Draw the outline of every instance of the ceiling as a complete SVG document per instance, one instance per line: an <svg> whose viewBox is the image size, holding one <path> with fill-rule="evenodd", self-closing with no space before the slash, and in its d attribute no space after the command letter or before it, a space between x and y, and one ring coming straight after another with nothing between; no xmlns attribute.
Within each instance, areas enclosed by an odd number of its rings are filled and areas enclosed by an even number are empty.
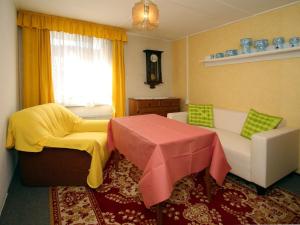
<svg viewBox="0 0 300 225"><path fill-rule="evenodd" d="M131 11L133 6L138 0L15 0L16 8L78 19L125 28L130 32L157 38L169 40L177 39L206 30L250 16L295 2L300 2L297 0L152 0L159 6L160 16L160 27L152 31L139 31L132 28L131 23Z"/></svg>

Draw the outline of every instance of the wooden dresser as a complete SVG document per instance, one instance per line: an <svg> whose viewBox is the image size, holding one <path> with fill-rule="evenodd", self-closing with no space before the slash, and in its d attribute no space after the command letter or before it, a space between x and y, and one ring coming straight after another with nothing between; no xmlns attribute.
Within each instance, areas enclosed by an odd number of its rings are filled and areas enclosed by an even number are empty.
<svg viewBox="0 0 300 225"><path fill-rule="evenodd" d="M167 116L168 113L175 112L179 112L180 110L180 99L178 98L156 98L152 99L146 98L145 99L141 98L129 98L129 115L133 115L152 114L158 114L163 116Z"/></svg>

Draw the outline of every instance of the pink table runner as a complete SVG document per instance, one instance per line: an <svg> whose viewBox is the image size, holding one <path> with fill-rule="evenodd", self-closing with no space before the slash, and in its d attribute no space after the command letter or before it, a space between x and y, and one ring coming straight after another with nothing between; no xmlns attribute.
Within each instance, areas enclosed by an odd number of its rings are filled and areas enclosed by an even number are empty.
<svg viewBox="0 0 300 225"><path fill-rule="evenodd" d="M222 185L224 178L231 168L226 160L223 149L216 133L208 130L186 124L157 115L152 114L148 115L133 116L113 119L109 122L108 132L108 149L112 152L115 148L126 157L130 161L144 172L139 182L139 189L143 197L143 200L147 208L164 201L169 198L173 190L173 186L177 181L185 176L198 172L210 166L210 174L216 181L220 185Z"/></svg>

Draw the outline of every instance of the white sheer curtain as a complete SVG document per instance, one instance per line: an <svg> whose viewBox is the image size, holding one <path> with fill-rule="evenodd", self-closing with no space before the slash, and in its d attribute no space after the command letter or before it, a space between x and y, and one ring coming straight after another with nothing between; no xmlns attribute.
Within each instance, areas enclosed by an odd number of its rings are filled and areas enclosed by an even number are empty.
<svg viewBox="0 0 300 225"><path fill-rule="evenodd" d="M111 106L112 100L112 44L110 40L102 39L91 37L60 32L50 32L51 38L52 75L54 87L55 102L68 106L91 106L107 104Z"/></svg>

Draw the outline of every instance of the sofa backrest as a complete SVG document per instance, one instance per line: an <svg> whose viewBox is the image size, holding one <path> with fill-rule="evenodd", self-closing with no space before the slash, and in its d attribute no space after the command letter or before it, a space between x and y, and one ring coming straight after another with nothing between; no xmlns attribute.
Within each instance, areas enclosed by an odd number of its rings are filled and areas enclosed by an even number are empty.
<svg viewBox="0 0 300 225"><path fill-rule="evenodd" d="M214 108L214 119L215 127L221 129L226 130L237 133L241 133L242 128L247 116L247 113L223 109L218 108Z"/></svg>
<svg viewBox="0 0 300 225"><path fill-rule="evenodd" d="M248 112L242 112L230 110L222 109L218 108L214 108L214 119L215 127L221 129L227 130L240 134L248 114ZM286 124L286 120L285 122L284 118L278 126L278 128L284 127Z"/></svg>
<svg viewBox="0 0 300 225"><path fill-rule="evenodd" d="M31 140L38 137L45 137L50 135L57 137L62 137L70 133L73 128L75 123L80 120L80 118L64 107L58 104L52 103L48 103L50 104L45 104L27 108L18 112L14 113L10 119L10 123L11 123L15 132L19 132L27 135L28 136L35 136Z"/></svg>
<svg viewBox="0 0 300 225"><path fill-rule="evenodd" d="M214 122L215 128L217 128L230 131L235 133L240 134L248 114L248 112L242 112L224 109L218 108L214 108ZM168 118L174 119L181 122L188 123L188 113L186 112L177 112L175 113L170 113L168 114ZM281 120L283 121L279 124L278 128L284 127L286 124L286 120Z"/></svg>

